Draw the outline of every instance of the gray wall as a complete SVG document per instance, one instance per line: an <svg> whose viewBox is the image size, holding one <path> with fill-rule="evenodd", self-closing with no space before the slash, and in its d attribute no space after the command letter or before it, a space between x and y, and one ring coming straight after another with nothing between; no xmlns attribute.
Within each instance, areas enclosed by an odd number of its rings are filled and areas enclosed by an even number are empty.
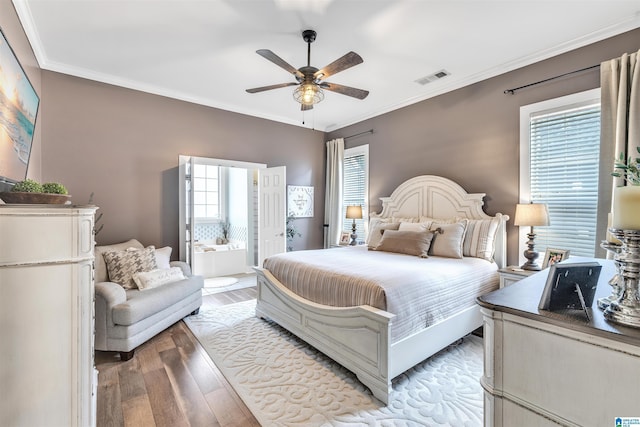
<svg viewBox="0 0 640 427"><path fill-rule="evenodd" d="M504 95L503 90L524 85L575 70L594 65L640 48L640 29L621 35L463 88L329 133L327 139L352 135L371 129L374 133L345 141L347 148L364 144L370 144L370 203L372 213L381 209L380 197L388 196L399 184L416 175L429 174L444 176L457 182L469 192L486 192L485 209L490 214L501 213L508 214L512 219L519 199L519 108L525 105L599 87L599 71L596 69L516 92L516 95ZM518 232L515 226L508 225L508 260L510 264L518 263Z"/></svg>
<svg viewBox="0 0 640 427"><path fill-rule="evenodd" d="M42 177L66 184L75 203L86 203L93 191L95 203L103 214L104 230L97 235L97 243L104 244L136 238L147 244L172 246L176 258L178 250L178 158L180 154L260 163L287 167L287 183L293 185L312 185L316 188L315 218L296 220L302 236L294 247L322 247L323 233L323 200L321 196L324 192L324 135L319 132L247 116L43 70L44 103L48 113L43 119Z"/></svg>
<svg viewBox="0 0 640 427"><path fill-rule="evenodd" d="M41 152L42 118L44 114L42 103L42 94L41 71L31 47L11 2L9 1L0 1L0 27L11 48L12 48L36 92L41 97L41 102L34 133L34 140L32 145L29 166L27 172L27 177L36 180L41 180ZM4 190L0 187L0 191Z"/></svg>
<svg viewBox="0 0 640 427"><path fill-rule="evenodd" d="M504 90L598 63L640 49L640 29L559 56L362 122L327 134L210 108L46 71L40 70L11 3L0 1L0 26L41 98L41 102L28 176L43 181L60 181L67 185L76 203L85 203L93 191L95 202L103 213L104 230L97 236L98 243L105 244L136 237L148 244L178 246L177 161L179 154L229 159L287 166L288 185L314 185L316 198L314 219L297 219L296 224L303 236L294 243L294 249L322 247L322 236L325 151L323 141L339 136L347 136L373 128L376 133L347 141L347 147L370 143L371 179L370 203L374 211L380 208L379 197L386 196L400 183L417 174L436 174L454 179L471 192L486 192L486 210L490 213L502 212L513 216L518 197L519 106L600 86L599 73L594 70L521 91L514 95L503 95ZM509 229L509 263L516 263L518 258L517 230L512 225Z"/></svg>

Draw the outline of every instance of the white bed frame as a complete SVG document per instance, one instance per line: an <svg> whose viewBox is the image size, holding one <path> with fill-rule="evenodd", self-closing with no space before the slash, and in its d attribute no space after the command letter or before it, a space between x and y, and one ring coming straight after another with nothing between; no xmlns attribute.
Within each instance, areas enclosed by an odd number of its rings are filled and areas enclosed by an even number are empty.
<svg viewBox="0 0 640 427"><path fill-rule="evenodd" d="M478 306L462 310L449 318L401 340L391 343L390 330L394 314L367 305L352 307L335 307L318 304L298 296L284 286L265 268L256 268L258 289L256 315L262 318L271 319L357 375L358 379L371 390L375 397L388 404L392 388L392 379L482 325L482 317ZM425 175L410 179L397 187L389 197L381 198L383 207L379 217L415 217L450 218L456 216L474 219L492 218L482 210L484 194L469 194L455 182L438 176ZM496 214L501 219L496 238L495 261L501 267L506 266L506 237L505 224L509 217L501 214Z"/></svg>

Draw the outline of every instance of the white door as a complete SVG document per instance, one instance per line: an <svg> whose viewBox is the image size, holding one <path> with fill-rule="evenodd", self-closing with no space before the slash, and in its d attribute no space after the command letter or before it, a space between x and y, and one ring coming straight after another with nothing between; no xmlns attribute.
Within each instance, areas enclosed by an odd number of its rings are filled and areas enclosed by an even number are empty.
<svg viewBox="0 0 640 427"><path fill-rule="evenodd" d="M278 254L286 251L286 193L285 189L286 167L278 167L263 169L259 169L259 231L259 253L258 266L262 267L264 259L272 255Z"/></svg>

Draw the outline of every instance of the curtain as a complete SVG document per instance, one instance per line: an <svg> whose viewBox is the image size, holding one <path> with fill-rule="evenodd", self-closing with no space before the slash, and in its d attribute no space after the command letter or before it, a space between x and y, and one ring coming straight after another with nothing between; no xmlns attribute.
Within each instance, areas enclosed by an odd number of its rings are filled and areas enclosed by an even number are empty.
<svg viewBox="0 0 640 427"><path fill-rule="evenodd" d="M344 145L344 139L338 138L327 142L327 160L326 179L324 228L325 232L324 241L324 247L327 248L338 244L342 225L342 203L343 181Z"/></svg>
<svg viewBox="0 0 640 427"><path fill-rule="evenodd" d="M601 151L599 180L598 227L597 242L604 239L607 226L607 213L612 211L612 196L614 188L624 184L622 178L615 178L611 176L615 159L622 153L627 157L640 157L636 147L640 147L640 49L637 53L625 54L618 58L603 62L600 67L601 81Z"/></svg>
<svg viewBox="0 0 640 427"><path fill-rule="evenodd" d="M608 146L607 152L612 156L605 170L611 173L614 161L623 152L626 156L639 157L636 147L640 147L640 51L632 54L625 54L621 57L601 63L601 141ZM623 185L622 178L614 178L613 187Z"/></svg>

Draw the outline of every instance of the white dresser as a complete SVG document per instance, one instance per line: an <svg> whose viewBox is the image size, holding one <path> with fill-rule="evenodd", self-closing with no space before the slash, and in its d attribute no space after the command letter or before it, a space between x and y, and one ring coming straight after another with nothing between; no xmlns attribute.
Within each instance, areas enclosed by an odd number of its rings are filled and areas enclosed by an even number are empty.
<svg viewBox="0 0 640 427"><path fill-rule="evenodd" d="M94 296L93 277L94 237L93 233L95 208L61 205L0 205L0 426L95 426L97 374L94 365L93 339L94 335Z"/></svg>
<svg viewBox="0 0 640 427"><path fill-rule="evenodd" d="M485 426L507 427L552 426L615 426L615 417L640 417L640 329L619 326L606 321L596 303L598 298L607 296L612 292L608 282L615 272L613 261L598 259L603 266L589 322L583 314L574 311L554 312L538 310L538 304L549 270L537 273L507 287L478 298L484 318L485 364L481 382L485 392L484 414Z"/></svg>

